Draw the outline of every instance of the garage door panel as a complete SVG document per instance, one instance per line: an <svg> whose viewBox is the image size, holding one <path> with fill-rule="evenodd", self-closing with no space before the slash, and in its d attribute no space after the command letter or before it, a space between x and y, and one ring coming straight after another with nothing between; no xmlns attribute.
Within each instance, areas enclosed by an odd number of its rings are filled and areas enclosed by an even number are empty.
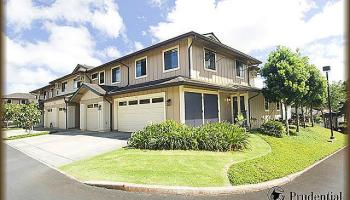
<svg viewBox="0 0 350 200"><path fill-rule="evenodd" d="M97 131L98 129L98 108L87 108L86 115L87 115L86 120L87 118L87 125L86 123L87 130L93 131Z"/></svg>
<svg viewBox="0 0 350 200"><path fill-rule="evenodd" d="M156 123L161 122L165 120L165 102L152 103L152 98L164 98L164 93L163 95L155 96L154 94L147 96L140 96L130 97L126 99L120 99L117 103L117 122L118 130L123 131L130 131L128 132L136 131L141 129L151 122ZM149 99L149 103L141 104L139 100L143 100L145 99ZM128 105L131 100L132 101L135 101L136 99L138 103L135 105ZM127 105L120 106L118 102L124 102L128 102Z"/></svg>

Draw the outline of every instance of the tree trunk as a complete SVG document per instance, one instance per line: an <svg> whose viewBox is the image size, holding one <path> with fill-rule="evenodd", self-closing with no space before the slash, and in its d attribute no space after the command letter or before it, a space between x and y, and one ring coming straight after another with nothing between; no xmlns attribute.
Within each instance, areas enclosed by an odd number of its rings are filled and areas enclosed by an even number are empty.
<svg viewBox="0 0 350 200"><path fill-rule="evenodd" d="M302 105L301 109L302 109L303 123L303 128L306 128L306 122L305 115L304 108Z"/></svg>
<svg viewBox="0 0 350 200"><path fill-rule="evenodd" d="M313 114L313 108L311 105L310 112L311 126L314 127L314 123Z"/></svg>
<svg viewBox="0 0 350 200"><path fill-rule="evenodd" d="M285 120L286 132L288 136L289 134L289 126L288 119L287 108L287 104L284 104L285 108Z"/></svg>
<svg viewBox="0 0 350 200"><path fill-rule="evenodd" d="M300 126L299 128L300 124L300 122L298 110L298 104L295 104L296 116L296 124L297 128L296 126L296 133L297 131L299 134L300 129L299 131Z"/></svg>
<svg viewBox="0 0 350 200"><path fill-rule="evenodd" d="M324 128L328 128L326 126L326 121L325 116L323 110L321 110L322 118L323 118Z"/></svg>

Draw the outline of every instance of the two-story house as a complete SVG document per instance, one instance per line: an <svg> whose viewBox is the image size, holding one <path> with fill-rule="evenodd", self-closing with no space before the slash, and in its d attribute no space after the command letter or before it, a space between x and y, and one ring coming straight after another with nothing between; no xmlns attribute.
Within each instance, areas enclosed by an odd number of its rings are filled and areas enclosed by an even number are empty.
<svg viewBox="0 0 350 200"><path fill-rule="evenodd" d="M2 96L2 100L5 105L7 103L12 104L21 104L36 103L36 96L32 94L28 93L14 93L10 94Z"/></svg>
<svg viewBox="0 0 350 200"><path fill-rule="evenodd" d="M258 127L268 118L278 118L283 116L281 103L273 103L265 100L259 89L255 87L254 82L260 61L248 55L221 43L217 37L212 33L202 35L195 32L189 32L179 36L169 39L95 67L90 67L83 65L77 65L73 72L53 81L49 85L31 92L40 96L44 101L44 123L46 127L69 128L78 128L82 130L99 131L117 130L122 131L135 131L140 129L151 122L159 122L169 119L190 125L195 126L210 122L223 121L235 122L239 112L245 116L247 126Z"/></svg>

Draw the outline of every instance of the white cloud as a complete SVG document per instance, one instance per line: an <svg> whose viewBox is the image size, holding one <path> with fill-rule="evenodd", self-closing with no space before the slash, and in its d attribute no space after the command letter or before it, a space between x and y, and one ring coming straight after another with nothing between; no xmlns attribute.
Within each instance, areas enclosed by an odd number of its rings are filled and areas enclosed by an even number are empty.
<svg viewBox="0 0 350 200"><path fill-rule="evenodd" d="M149 2L152 6L161 7L163 6L161 5L164 5L166 1L167 0L149 0Z"/></svg>
<svg viewBox="0 0 350 200"><path fill-rule="evenodd" d="M7 82L7 92L24 91L22 90L33 89L42 86L60 75L64 75L71 72L78 63L92 65L97 65L102 62L95 56L96 52L94 52L95 45L87 29L83 27L59 26L48 22L45 27L49 33L48 41L29 42L27 41L16 40L6 37L6 51L5 58ZM26 87L21 87L26 84Z"/></svg>
<svg viewBox="0 0 350 200"><path fill-rule="evenodd" d="M135 41L134 44L134 48L136 51L144 48L143 44L141 42Z"/></svg>
<svg viewBox="0 0 350 200"><path fill-rule="evenodd" d="M113 58L113 59L117 58L121 56L121 52L116 48L111 46L109 47L108 47L102 50L103 51L98 51L97 54L98 55L103 58Z"/></svg>
<svg viewBox="0 0 350 200"><path fill-rule="evenodd" d="M70 23L74 23L82 25L88 23L90 23L94 28L111 37L118 37L125 29L123 22L123 20L119 14L117 4L112 0L76 0L72 1L68 0L57 0L49 6L35 6L31 0L9 0L6 5L6 14L9 25L10 23L16 31L23 29L29 28L33 21L38 20L50 21L64 20Z"/></svg>

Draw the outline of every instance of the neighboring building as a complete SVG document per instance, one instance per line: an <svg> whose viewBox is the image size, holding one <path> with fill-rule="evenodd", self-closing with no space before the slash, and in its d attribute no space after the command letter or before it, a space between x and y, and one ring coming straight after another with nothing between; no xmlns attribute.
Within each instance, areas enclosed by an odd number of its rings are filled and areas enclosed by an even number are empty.
<svg viewBox="0 0 350 200"><path fill-rule="evenodd" d="M282 105L265 101L260 89L255 87L254 82L260 61L248 55L221 43L213 33L203 35L193 32L189 32L162 42L95 67L79 65L69 74L52 81L46 86L31 92L43 100L44 118L45 127L68 128L78 128L82 130L101 131L117 130L122 131L133 131L141 129L150 122L160 122L168 119L194 126L209 122L222 121L234 122L237 115L241 112L246 117L248 126L259 127L265 120L278 118L282 116Z"/></svg>
<svg viewBox="0 0 350 200"><path fill-rule="evenodd" d="M3 103L20 104L36 103L37 102L36 97L35 95L28 93L13 93L11 94L10 94L2 96L2 99Z"/></svg>

